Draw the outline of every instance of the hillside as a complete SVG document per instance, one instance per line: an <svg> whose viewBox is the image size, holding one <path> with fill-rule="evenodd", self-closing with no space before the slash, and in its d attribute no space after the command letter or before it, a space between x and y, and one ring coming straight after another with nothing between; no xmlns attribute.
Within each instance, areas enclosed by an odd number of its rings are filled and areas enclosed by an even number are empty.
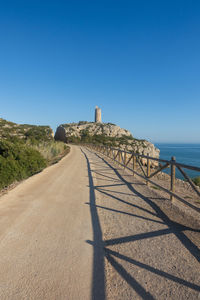
<svg viewBox="0 0 200 300"><path fill-rule="evenodd" d="M117 147L131 151L141 154L147 155L148 154L153 157L159 158L160 151L151 143L145 140L141 140L134 138L131 132L116 125L111 123L100 123L81 121L78 123L73 123L63 124L58 127L55 134L55 139L68 143L88 143L101 144L110 146Z"/></svg>
<svg viewBox="0 0 200 300"><path fill-rule="evenodd" d="M52 129L48 126L40 126L24 124L17 124L0 118L0 139L5 139L9 141L13 141L17 139L21 140L21 141L25 142L28 140L32 143L44 142L49 141L53 141L53 133Z"/></svg>
<svg viewBox="0 0 200 300"><path fill-rule="evenodd" d="M69 148L62 142L56 142L53 137L53 130L48 126L38 126L25 124L21 125L1 119L0 120L0 190L14 183L22 180L40 171L49 165L57 161L69 152Z"/></svg>

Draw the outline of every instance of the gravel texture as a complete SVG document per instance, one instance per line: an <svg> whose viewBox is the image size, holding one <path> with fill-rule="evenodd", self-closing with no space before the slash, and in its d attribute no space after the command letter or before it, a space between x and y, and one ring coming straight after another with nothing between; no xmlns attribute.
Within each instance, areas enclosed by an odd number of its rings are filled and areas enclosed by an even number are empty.
<svg viewBox="0 0 200 300"><path fill-rule="evenodd" d="M42 172L26 180L0 198L0 300L65 300L90 299L91 295L91 287L93 263L93 251L90 245L85 240L92 240L92 228L89 208L85 203L89 197L88 178L87 164L85 159L79 148L72 146L72 151L57 164L46 169Z"/></svg>
<svg viewBox="0 0 200 300"><path fill-rule="evenodd" d="M100 154L96 154L88 150L87 153L90 163L95 184L94 188L95 192L95 200L103 234L103 240L105 260L105 273L106 277L105 288L107 299L111 300L134 299L200 299L200 253L199 249L200 243L200 232L198 223L194 222L184 214L179 213L179 211L169 200L162 198L153 190L149 188L137 178L126 172Z"/></svg>
<svg viewBox="0 0 200 300"><path fill-rule="evenodd" d="M85 300L89 299L96 300L177 299L200 299L200 270L199 266L200 256L200 235L199 226L184 214L179 214L177 209L170 201L160 197L155 190L150 189L141 181L93 152L84 148L73 146L70 154L57 164L52 166L23 182L0 198L0 299L5 300L58 300Z"/></svg>

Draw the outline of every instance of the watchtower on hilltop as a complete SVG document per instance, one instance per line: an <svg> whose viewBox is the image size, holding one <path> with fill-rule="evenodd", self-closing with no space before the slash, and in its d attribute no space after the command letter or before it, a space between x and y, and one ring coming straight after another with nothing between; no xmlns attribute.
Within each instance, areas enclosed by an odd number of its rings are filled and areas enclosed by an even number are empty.
<svg viewBox="0 0 200 300"><path fill-rule="evenodd" d="M102 123L101 114L101 110L97 105L95 108L95 122L98 123L96 122L101 123Z"/></svg>

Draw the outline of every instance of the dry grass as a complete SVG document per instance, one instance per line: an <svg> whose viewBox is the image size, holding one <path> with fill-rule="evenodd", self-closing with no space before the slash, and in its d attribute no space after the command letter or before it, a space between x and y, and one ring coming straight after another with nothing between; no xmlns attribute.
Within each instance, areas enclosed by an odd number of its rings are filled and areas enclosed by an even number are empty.
<svg viewBox="0 0 200 300"><path fill-rule="evenodd" d="M43 142L37 145L33 145L32 147L40 152L44 158L48 161L53 161L51 160L59 156L63 154L61 153L66 153L64 152L70 148L64 143L59 141L52 141L50 142ZM67 152L69 152L68 150Z"/></svg>

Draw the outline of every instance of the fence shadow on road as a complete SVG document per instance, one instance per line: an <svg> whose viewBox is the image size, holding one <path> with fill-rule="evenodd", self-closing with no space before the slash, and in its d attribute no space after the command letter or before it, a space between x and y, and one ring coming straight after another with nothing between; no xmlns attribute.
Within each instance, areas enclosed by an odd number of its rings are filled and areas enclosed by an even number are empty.
<svg viewBox="0 0 200 300"><path fill-rule="evenodd" d="M106 299L105 290L105 266L104 259L107 258L114 267L120 274L137 293L144 299L154 299L149 292L146 292L144 288L117 263L113 258L109 256L108 252L106 252L104 240L103 242L102 237L102 232L99 218L97 210L98 206L96 205L95 188L92 175L92 172L87 154L81 148L81 150L85 157L87 162L89 182L90 194L90 203L89 201L92 222L93 230L93 241L86 241L93 246L93 274L92 293L92 297L91 295L92 300L101 300Z"/></svg>
<svg viewBox="0 0 200 300"><path fill-rule="evenodd" d="M90 191L90 203L85 203L90 206L91 215L93 227L93 241L86 241L94 247L93 279L92 298L93 300L101 299L105 299L105 283L104 256L112 266L120 275L135 291L142 299L155 299L150 293L146 291L144 287L131 275L127 271L116 259L117 258L127 262L149 272L160 276L189 288L195 291L200 291L200 286L188 281L148 265L141 262L137 261L130 257L121 254L108 248L111 245L121 244L158 236L163 236L166 234L174 234L193 256L198 261L200 261L200 252L198 248L184 233L185 230L200 232L199 230L182 225L171 220L152 199L143 195L129 182L120 174L118 170L102 157L95 153L89 150L88 151L103 161L117 176L117 178L122 183L115 185L125 185L127 186L131 194L139 197L149 205L154 210L152 211L145 208L120 198L120 191L117 196L110 193L112 191L105 189L116 184L108 185L95 186L93 181L91 168L87 153L81 150L85 156L87 162ZM145 220L167 225L167 228L150 232L147 232L129 236L121 237L104 241L102 239L102 233L98 214L97 210L98 208L112 211L116 213L128 215ZM130 205L146 212L153 216L157 216L160 220L156 220L112 208L97 205L95 199L95 190L105 195L106 196L126 204ZM102 293L98 294L98 289ZM97 174L103 176L103 174Z"/></svg>
<svg viewBox="0 0 200 300"><path fill-rule="evenodd" d="M195 229L182 225L171 220L170 219L162 210L158 205L149 198L145 196L138 191L136 189L134 184L134 186L123 177L122 176L116 169L103 158L96 154L99 158L103 160L115 173L118 177L129 189L134 195L136 195L149 204L149 206L153 209L155 213L168 227L170 232L176 235L176 236L180 241L187 249L196 259L199 263L200 261L200 251L196 245L184 234L184 231L187 230L198 232L200 232L200 230Z"/></svg>
<svg viewBox="0 0 200 300"><path fill-rule="evenodd" d="M87 162L88 173L90 193L90 208L91 218L93 230L93 241L86 241L93 246L93 269L92 280L93 280L92 284L91 299L94 300L104 300L105 298L105 278L104 255L104 249L102 237L102 232L99 218L96 205L96 201L94 184L91 169L89 160L85 152L81 149L81 150L85 157Z"/></svg>

